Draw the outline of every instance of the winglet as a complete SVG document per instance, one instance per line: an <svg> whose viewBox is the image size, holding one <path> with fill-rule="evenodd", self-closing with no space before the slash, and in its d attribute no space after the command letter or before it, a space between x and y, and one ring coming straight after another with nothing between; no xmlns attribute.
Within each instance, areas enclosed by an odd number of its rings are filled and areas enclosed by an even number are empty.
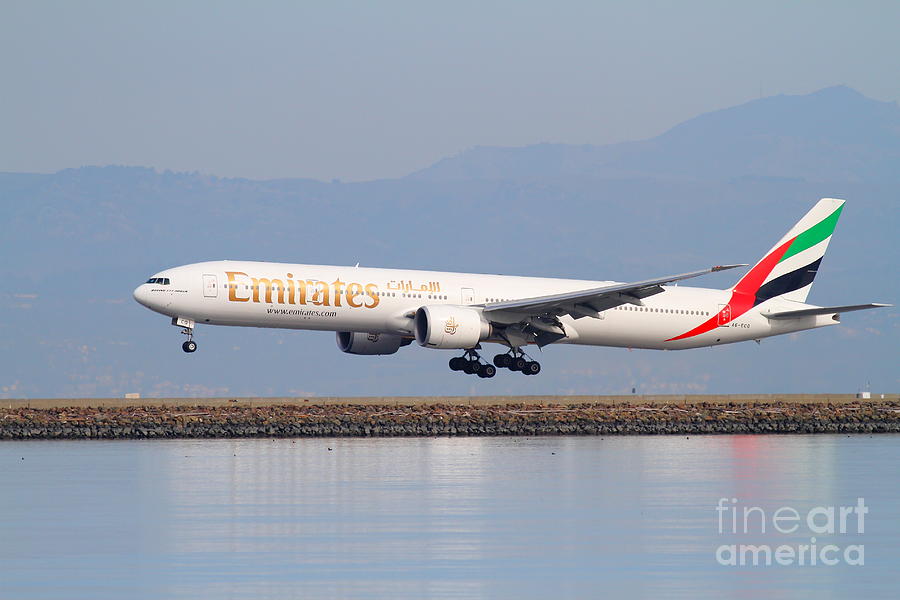
<svg viewBox="0 0 900 600"><path fill-rule="evenodd" d="M749 264L734 264L730 265L723 265L715 266L710 269L710 272L716 272L728 270L736 268L749 266Z"/></svg>

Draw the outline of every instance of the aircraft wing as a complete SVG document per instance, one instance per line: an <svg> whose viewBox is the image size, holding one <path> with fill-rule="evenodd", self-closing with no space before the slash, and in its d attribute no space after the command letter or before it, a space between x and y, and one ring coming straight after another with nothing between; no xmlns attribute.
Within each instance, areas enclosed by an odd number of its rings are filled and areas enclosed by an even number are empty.
<svg viewBox="0 0 900 600"><path fill-rule="evenodd" d="M836 314L846 312L891 306L890 304L870 303L869 304L823 307L819 307L796 310L790 310L763 315L770 319L778 320L820 315Z"/></svg>
<svg viewBox="0 0 900 600"><path fill-rule="evenodd" d="M707 274L745 266L744 264L718 266L691 272L631 283L618 283L602 287L509 301L486 303L483 310L488 319L493 315L508 314L522 315L524 317L559 317L567 314L576 319L584 317L599 318L599 313L619 305L627 303L641 305L641 299L663 292L663 285Z"/></svg>

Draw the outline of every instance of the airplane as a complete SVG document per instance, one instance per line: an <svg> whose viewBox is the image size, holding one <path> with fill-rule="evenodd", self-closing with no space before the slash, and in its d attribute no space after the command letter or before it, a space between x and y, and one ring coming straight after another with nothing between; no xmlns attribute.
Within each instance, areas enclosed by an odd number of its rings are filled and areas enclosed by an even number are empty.
<svg viewBox="0 0 900 600"><path fill-rule="evenodd" d="M354 355L391 355L414 341L424 348L463 351L448 362L451 369L485 378L494 377L499 367L535 376L542 366L525 352L527 347L569 344L669 350L706 347L752 340L838 324L841 313L891 305L876 303L821 307L805 302L844 205L844 199L823 198L730 289L711 289L670 285L693 277L750 265L726 265L630 283L411 270L239 261L203 262L165 269L134 289L134 299L147 308L167 316L187 337L181 348L187 353L195 352L194 330L197 324L335 331L339 350ZM506 347L488 363L479 353L487 342Z"/></svg>

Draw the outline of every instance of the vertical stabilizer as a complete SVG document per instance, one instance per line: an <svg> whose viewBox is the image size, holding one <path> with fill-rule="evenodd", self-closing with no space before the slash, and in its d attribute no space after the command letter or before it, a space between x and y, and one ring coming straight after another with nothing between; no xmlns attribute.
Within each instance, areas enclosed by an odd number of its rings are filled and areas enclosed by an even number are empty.
<svg viewBox="0 0 900 600"><path fill-rule="evenodd" d="M805 302L844 205L844 199L823 198L733 287L733 293L753 297L753 306L779 296L792 301Z"/></svg>

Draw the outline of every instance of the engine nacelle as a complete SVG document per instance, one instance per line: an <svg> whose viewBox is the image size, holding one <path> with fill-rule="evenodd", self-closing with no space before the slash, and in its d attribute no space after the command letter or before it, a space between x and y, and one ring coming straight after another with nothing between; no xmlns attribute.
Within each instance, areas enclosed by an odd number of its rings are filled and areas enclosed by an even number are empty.
<svg viewBox="0 0 900 600"><path fill-rule="evenodd" d="M358 355L387 355L396 353L401 346L410 344L412 340L405 340L400 336L388 334L378 334L354 332L337 332L336 336L338 348L343 352Z"/></svg>
<svg viewBox="0 0 900 600"><path fill-rule="evenodd" d="M415 315L415 336L418 343L425 347L443 349L466 349L475 347L479 342L489 337L491 333L491 327L478 310L469 307L439 305L419 307Z"/></svg>

